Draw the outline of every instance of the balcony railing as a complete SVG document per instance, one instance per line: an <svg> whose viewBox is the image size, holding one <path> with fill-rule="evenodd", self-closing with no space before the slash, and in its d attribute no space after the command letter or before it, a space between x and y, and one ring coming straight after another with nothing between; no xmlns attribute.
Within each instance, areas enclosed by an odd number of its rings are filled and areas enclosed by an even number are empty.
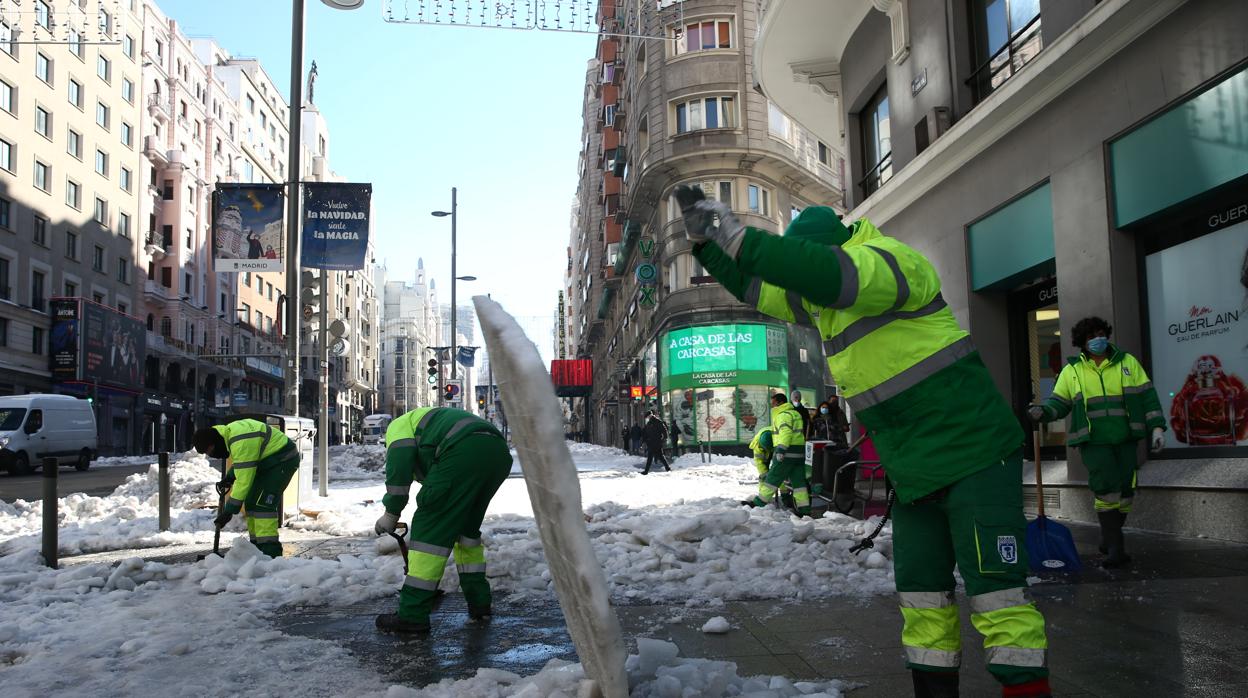
<svg viewBox="0 0 1248 698"><path fill-rule="evenodd" d="M876 165L869 170L859 183L862 188L864 196L869 196L892 177L891 159L891 151L884 155Z"/></svg>
<svg viewBox="0 0 1248 698"><path fill-rule="evenodd" d="M1042 48L1041 17L1038 12L1035 17L1006 41L1004 45L976 68L965 82L972 90L974 102L977 104L1007 80L1039 53Z"/></svg>

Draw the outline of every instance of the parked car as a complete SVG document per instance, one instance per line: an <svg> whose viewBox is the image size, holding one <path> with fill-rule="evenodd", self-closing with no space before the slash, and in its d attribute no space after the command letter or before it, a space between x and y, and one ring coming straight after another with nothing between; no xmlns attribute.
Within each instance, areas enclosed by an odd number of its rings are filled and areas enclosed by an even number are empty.
<svg viewBox="0 0 1248 698"><path fill-rule="evenodd" d="M92 407L88 401L65 395L43 394L0 396L0 468L19 475L30 473L33 469L42 465L42 458L56 457L59 465L73 465L80 471L86 471L96 456L98 447L96 421Z"/></svg>

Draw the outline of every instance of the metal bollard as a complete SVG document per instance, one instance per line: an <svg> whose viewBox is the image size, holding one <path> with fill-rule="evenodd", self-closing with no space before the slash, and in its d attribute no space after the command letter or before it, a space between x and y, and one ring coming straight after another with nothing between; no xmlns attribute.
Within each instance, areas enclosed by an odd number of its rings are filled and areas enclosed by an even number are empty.
<svg viewBox="0 0 1248 698"><path fill-rule="evenodd" d="M58 566L58 504L57 481L59 466L58 459L54 457L44 457L42 466L43 480L42 553L46 564L55 570Z"/></svg>
<svg viewBox="0 0 1248 698"><path fill-rule="evenodd" d="M160 531L168 531L170 527L170 489L169 466L169 453L162 451L158 456L158 519Z"/></svg>

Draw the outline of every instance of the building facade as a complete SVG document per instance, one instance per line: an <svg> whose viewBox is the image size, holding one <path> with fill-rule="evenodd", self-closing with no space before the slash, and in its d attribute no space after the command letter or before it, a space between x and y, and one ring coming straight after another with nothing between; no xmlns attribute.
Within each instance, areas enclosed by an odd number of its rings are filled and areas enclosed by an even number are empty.
<svg viewBox="0 0 1248 698"><path fill-rule="evenodd" d="M1216 0L1074 0L934 2L915 0L841 0L825 3L768 1L753 56L762 92L827 139L844 133L852 187L847 187L851 219L864 217L928 255L942 276L944 297L975 340L999 386L1024 421L1025 406L1047 397L1066 357L1078 353L1068 339L1077 320L1098 315L1114 326L1113 341L1140 358L1159 392L1169 427L1166 448L1142 470L1133 521L1149 528L1244 539L1242 490L1248 483L1248 403L1243 272L1248 261L1248 71L1248 5ZM1093 519L1091 499L1083 490L1087 475L1077 451L1064 448L1066 426L1054 423L1041 439L1047 458L1057 461L1045 479L1057 496L1045 507L1069 518Z"/></svg>
<svg viewBox="0 0 1248 698"><path fill-rule="evenodd" d="M382 289L381 344L378 385L379 389L378 412L398 415L414 409L437 404L437 383L428 382L427 362L434 357L431 347L440 346L442 323L435 282L426 276L423 259L419 259L414 281L391 280L385 268L377 268L376 285Z"/></svg>
<svg viewBox="0 0 1248 698"><path fill-rule="evenodd" d="M745 445L768 419L767 393L801 387L811 401L829 390L814 330L773 321L736 300L702 270L692 255L672 193L679 184L698 184L709 197L729 204L745 224L779 233L806 204L842 206L843 194L839 141L819 139L756 91L751 59L758 18L757 3L693 0L645 10L640 36L611 36L620 21L611 2L600 5L602 29L596 57L588 65L584 106L584 143L565 291L569 302L570 345L577 356L595 360L595 388L589 409L591 438L600 443L619 443L621 429L641 421L644 410L655 409L679 423L682 440L728 446Z"/></svg>

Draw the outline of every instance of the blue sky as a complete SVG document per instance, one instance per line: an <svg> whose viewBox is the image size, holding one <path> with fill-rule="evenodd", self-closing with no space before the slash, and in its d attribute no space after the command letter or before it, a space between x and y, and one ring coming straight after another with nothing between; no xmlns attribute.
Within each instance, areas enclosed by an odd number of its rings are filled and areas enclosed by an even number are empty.
<svg viewBox="0 0 1248 698"><path fill-rule="evenodd" d="M349 181L374 183L374 232L379 261L385 260L391 279L412 280L419 256L438 284L441 300L449 301L450 221L428 215L433 209L449 210L451 186L459 187L458 274L478 276L479 282L459 282L461 303L475 293L490 293L517 317L544 351L549 337L534 335L540 326L548 333L566 263L570 207L576 186L586 61L594 55L593 35L394 24L383 21L381 0L367 0L362 10L336 11L315 0L306 0L305 73L313 60L319 65L314 100L330 125L330 167ZM285 95L289 86L291 3L287 0L158 0L159 7L190 36L210 36L235 56L257 57Z"/></svg>

